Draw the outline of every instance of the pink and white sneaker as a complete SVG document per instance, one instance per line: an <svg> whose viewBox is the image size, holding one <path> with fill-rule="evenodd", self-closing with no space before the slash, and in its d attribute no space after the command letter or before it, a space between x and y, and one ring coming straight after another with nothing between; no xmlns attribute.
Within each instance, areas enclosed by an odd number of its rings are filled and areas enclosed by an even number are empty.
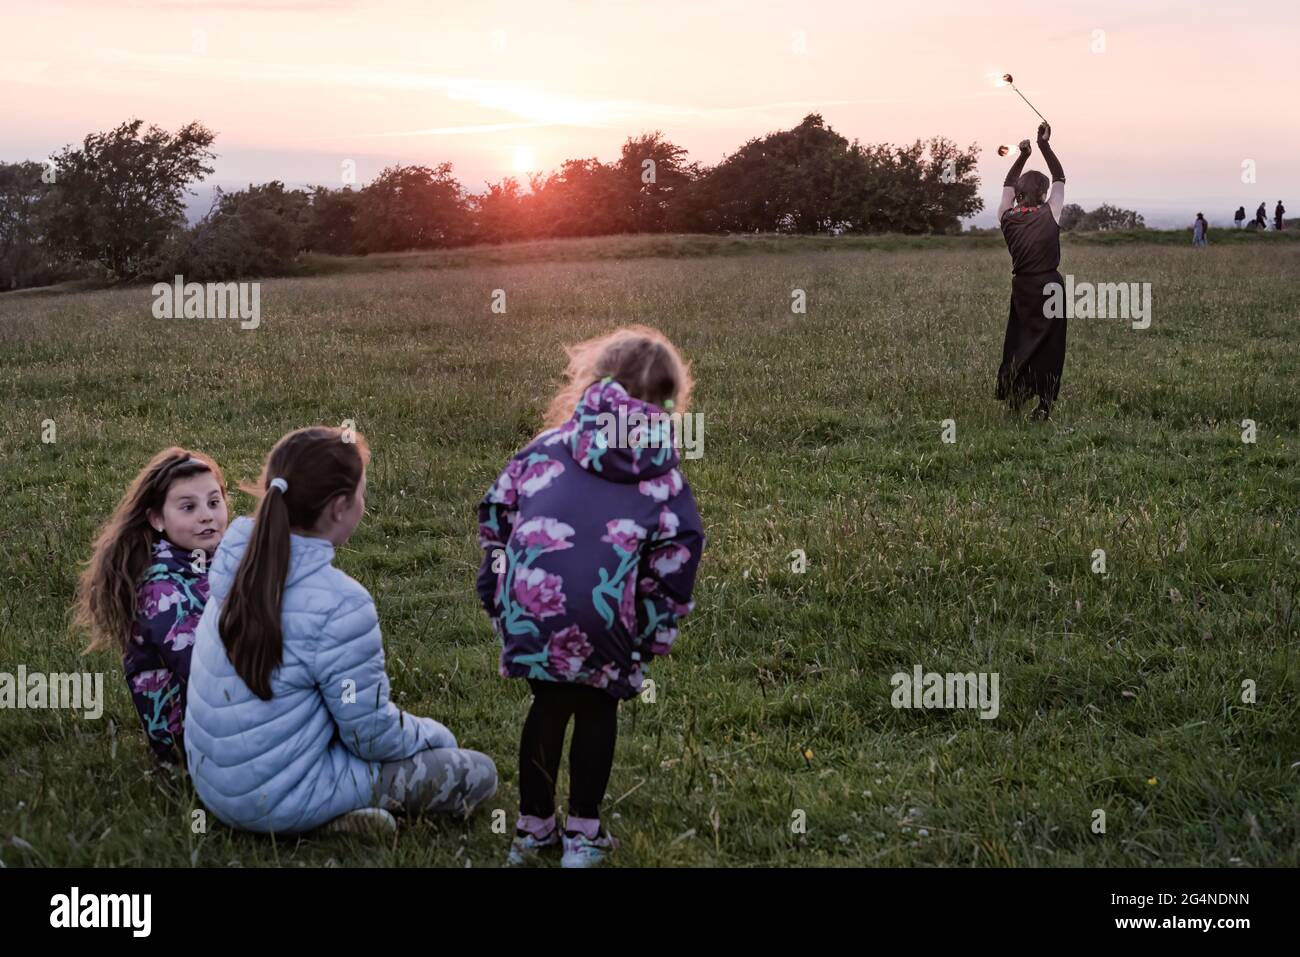
<svg viewBox="0 0 1300 957"><path fill-rule="evenodd" d="M561 843L559 827L554 825L540 838L529 831L517 829L506 862L507 867L525 866L537 863L541 855L559 847Z"/></svg>
<svg viewBox="0 0 1300 957"><path fill-rule="evenodd" d="M561 861L561 868L588 868L601 866L617 846L617 841L602 828L596 838L589 838L585 834L566 832L563 836L563 853Z"/></svg>

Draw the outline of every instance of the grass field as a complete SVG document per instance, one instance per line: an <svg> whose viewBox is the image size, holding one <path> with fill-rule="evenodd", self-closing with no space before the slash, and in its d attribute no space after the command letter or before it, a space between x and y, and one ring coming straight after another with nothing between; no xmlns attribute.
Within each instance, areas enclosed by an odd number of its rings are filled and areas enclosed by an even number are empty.
<svg viewBox="0 0 1300 957"><path fill-rule="evenodd" d="M235 320L154 320L149 287L0 298L0 671L103 671L110 701L98 722L64 711L0 711L0 860L6 865L498 865L509 838L492 830L492 807L515 813L515 755L528 689L496 676L496 647L471 585L478 562L474 505L509 454L533 434L564 359L560 345L634 320L660 326L695 364L705 455L686 464L709 538L691 617L672 657L652 666L658 700L625 704L606 812L624 865L1300 865L1300 614L1300 243L1278 241L1192 248L1144 243L1070 243L1061 269L1083 280L1152 282L1153 324L1140 332L1122 320L1073 320L1061 403L1048 425L1011 417L990 398L1007 313L1009 258L997 242L757 243L726 256L661 248L620 253L617 240L532 244L526 256L487 250L416 256L400 266L263 282L261 328L242 332ZM93 534L134 472L160 446L184 443L215 455L232 483L255 477L264 454L285 430L353 418L373 446L368 517L338 562L376 596L396 699L408 710L437 717L500 765L502 788L469 822L411 822L391 846L338 837L272 839L190 826L196 798L184 777L154 772L115 657L85 656L66 626L76 573ZM891 674L924 670L1000 674L1000 715L891 707ZM506 290L507 314L490 312L493 289ZM794 288L807 291L807 314L791 313ZM1242 419L1257 422L1257 442L1242 442ZM941 442L942 420L955 419L956 443ZM1106 575L1092 573L1097 548L1106 550ZM56 423L57 442L41 442L44 420ZM793 550L806 551L806 572L792 571Z"/></svg>

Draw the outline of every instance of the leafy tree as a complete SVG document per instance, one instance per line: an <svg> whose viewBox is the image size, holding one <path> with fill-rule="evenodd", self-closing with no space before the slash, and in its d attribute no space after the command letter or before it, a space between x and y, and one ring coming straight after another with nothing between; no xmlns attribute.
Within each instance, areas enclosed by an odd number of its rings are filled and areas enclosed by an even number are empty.
<svg viewBox="0 0 1300 957"><path fill-rule="evenodd" d="M664 232L673 227L673 208L676 200L699 174L698 164L688 164L685 160L688 151L664 139L660 130L626 139L619 160L614 164L618 182L621 187L619 201L626 209L628 221L633 232Z"/></svg>
<svg viewBox="0 0 1300 957"><path fill-rule="evenodd" d="M170 233L184 225L183 197L189 183L213 172L205 163L215 156L209 149L215 134L194 122L171 134L153 125L142 131L142 121L133 119L106 133L87 134L80 149L67 146L53 158L55 178L46 233L50 246L65 255L101 265L123 280L140 275L158 255Z"/></svg>
<svg viewBox="0 0 1300 957"><path fill-rule="evenodd" d="M305 248L332 254L344 254L358 252L361 244L357 231L357 223L361 202L361 194L350 187L334 190L323 187L316 187L311 196L311 224L306 235Z"/></svg>
<svg viewBox="0 0 1300 957"><path fill-rule="evenodd" d="M1145 224L1141 215L1133 211L1106 204L1104 204L1085 214L1076 227L1079 232L1098 231L1144 229Z"/></svg>
<svg viewBox="0 0 1300 957"><path fill-rule="evenodd" d="M443 163L433 168L421 166L395 166L384 169L374 181L362 189L356 224L361 252L448 247L462 244L471 237L469 209L461 186L453 175L451 163Z"/></svg>
<svg viewBox="0 0 1300 957"><path fill-rule="evenodd" d="M275 275L287 272L304 244L312 221L311 196L302 190L287 190L279 180L260 185L251 185L245 190L226 193L219 190L212 208L202 221L184 236L177 255L163 272L168 276L178 273L195 280L227 280L242 276Z"/></svg>
<svg viewBox="0 0 1300 957"><path fill-rule="evenodd" d="M704 172L688 191L691 221L703 230L818 232L947 232L960 230L960 219L982 209L977 178L972 175L978 159L978 146L963 151L944 138L918 141L906 147L852 143L826 125L820 114L809 114L797 127L750 141L716 166Z"/></svg>
<svg viewBox="0 0 1300 957"><path fill-rule="evenodd" d="M819 114L809 114L797 127L748 141L735 153L707 171L695 196L698 221L708 230L818 232L852 216L852 201L843 188L859 180L864 168L844 137L830 129Z"/></svg>
<svg viewBox="0 0 1300 957"><path fill-rule="evenodd" d="M492 243L502 243L524 238L528 235L528 224L526 220L525 195L517 178L507 177L497 184L488 184L485 193L471 199L471 206L476 225L475 237L479 242Z"/></svg>
<svg viewBox="0 0 1300 957"><path fill-rule="evenodd" d="M531 177L532 197L524 203L533 234L556 237L606 235L633 231L633 210L625 200L627 192L616 167L604 165L594 158L565 161L555 174Z"/></svg>
<svg viewBox="0 0 1300 957"><path fill-rule="evenodd" d="M44 243L45 219L48 213L48 196L51 187L42 164L25 161L12 164L0 163L0 289L13 289L52 281L57 271L57 265Z"/></svg>
<svg viewBox="0 0 1300 957"><path fill-rule="evenodd" d="M1084 209L1079 204L1068 203L1063 206L1059 226L1064 231L1069 231L1075 229L1084 218L1086 214Z"/></svg>
<svg viewBox="0 0 1300 957"><path fill-rule="evenodd" d="M974 214L984 207L978 195L979 179L972 174L978 162L979 148L975 144L963 151L947 138L936 137L926 141L917 141L905 147L882 144L866 147L854 146L863 155L867 169L860 194L861 209L853 221L854 230L864 232L952 233L961 231L961 219Z"/></svg>

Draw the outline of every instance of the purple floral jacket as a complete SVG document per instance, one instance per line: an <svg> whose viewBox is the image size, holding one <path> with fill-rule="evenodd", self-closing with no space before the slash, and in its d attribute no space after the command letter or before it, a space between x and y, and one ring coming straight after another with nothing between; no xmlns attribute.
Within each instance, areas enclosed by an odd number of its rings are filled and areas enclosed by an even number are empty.
<svg viewBox="0 0 1300 957"><path fill-rule="evenodd" d="M542 433L512 458L479 505L480 543L485 552L476 585L480 600L502 642L501 675L590 685L625 700L640 692L644 667L656 655L668 654L677 636L677 621L692 610L691 595L705 539L695 501L682 473L667 418L638 423L637 416L665 415L661 409L631 397L618 382L607 379L589 386L568 423Z"/></svg>
<svg viewBox="0 0 1300 957"><path fill-rule="evenodd" d="M158 760L176 764L179 752L176 745L181 734L194 633L209 595L207 559L196 560L163 538L153 545L153 563L146 570L137 591L137 613L132 635L123 658L125 676L149 744Z"/></svg>

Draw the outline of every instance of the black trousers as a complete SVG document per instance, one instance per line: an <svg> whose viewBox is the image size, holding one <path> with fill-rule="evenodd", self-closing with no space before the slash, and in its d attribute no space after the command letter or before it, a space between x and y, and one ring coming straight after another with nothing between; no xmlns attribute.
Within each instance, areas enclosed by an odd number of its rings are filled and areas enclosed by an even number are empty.
<svg viewBox="0 0 1300 957"><path fill-rule="evenodd" d="M585 818L598 818L612 768L617 732L618 700L603 690L588 686L529 679L534 699L524 724L519 754L520 808L522 814L545 818L555 812L555 791L565 734L570 718L574 718L574 730L570 746L570 815Z"/></svg>
<svg viewBox="0 0 1300 957"><path fill-rule="evenodd" d="M1052 281L1063 287L1065 282L1058 271L1014 276L1002 362L998 372L995 395L1000 400L1008 400L1017 405L1031 395L1037 396L1048 409L1058 397L1066 351L1067 319L1063 316L1051 319L1046 316L1044 287Z"/></svg>

